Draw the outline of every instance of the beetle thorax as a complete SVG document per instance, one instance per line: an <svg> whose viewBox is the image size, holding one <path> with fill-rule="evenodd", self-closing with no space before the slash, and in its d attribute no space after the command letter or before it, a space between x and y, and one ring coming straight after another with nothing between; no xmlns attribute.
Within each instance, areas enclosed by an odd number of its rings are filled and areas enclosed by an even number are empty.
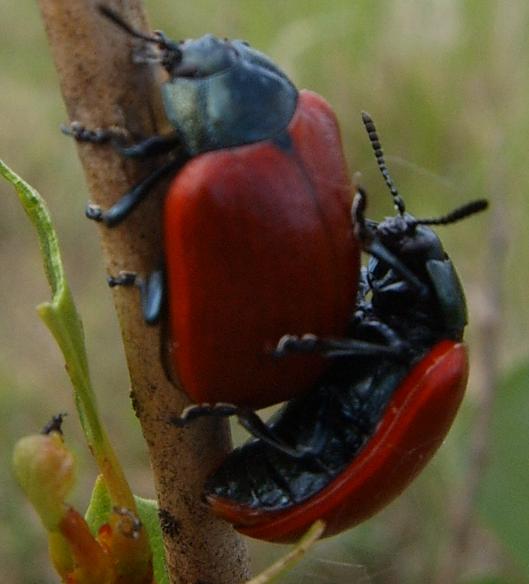
<svg viewBox="0 0 529 584"><path fill-rule="evenodd" d="M297 91L290 81L268 58L239 41L221 40L209 34L197 40L180 43L181 59L170 71L170 79L163 85L162 92L167 116L172 125L180 132L190 154L195 155L202 152L247 144L274 137L287 127L295 111L297 100Z"/></svg>

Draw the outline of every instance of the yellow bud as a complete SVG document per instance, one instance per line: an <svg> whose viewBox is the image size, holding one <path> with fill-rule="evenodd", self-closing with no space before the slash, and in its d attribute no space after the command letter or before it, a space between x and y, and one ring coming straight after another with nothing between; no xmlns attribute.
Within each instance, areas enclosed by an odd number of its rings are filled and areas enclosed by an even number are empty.
<svg viewBox="0 0 529 584"><path fill-rule="evenodd" d="M66 511L64 500L74 484L74 461L73 456L65 446L61 436L57 431L46 435L30 435L19 440L15 446L13 457L13 466L16 477L21 487L39 515L43 523L48 531L56 531L60 522Z"/></svg>

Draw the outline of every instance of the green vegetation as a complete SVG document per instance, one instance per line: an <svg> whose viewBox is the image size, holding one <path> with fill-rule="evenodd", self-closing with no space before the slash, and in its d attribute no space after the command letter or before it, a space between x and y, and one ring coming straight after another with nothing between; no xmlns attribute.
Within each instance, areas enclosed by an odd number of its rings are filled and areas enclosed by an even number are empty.
<svg viewBox="0 0 529 584"><path fill-rule="evenodd" d="M282 65L299 86L314 89L332 102L340 120L351 171L359 170L370 196L369 215L378 218L393 211L360 121L360 110L370 111L378 126L390 169L412 212L419 216L437 215L479 195L491 198L491 212L443 230L443 240L466 286L471 322L467 335L474 363L464 410L444 447L420 479L395 503L373 520L337 538L320 543L283 582L338 582L409 583L433 582L450 534L450 508L466 481L469 434L485 380L482 349L490 334L490 311L485 295L499 279L503 282L502 306L492 306L493 317L501 320L500 359L502 378L494 410L489 470L482 479L479 508L459 582L463 584L528 582L529 578L529 482L527 449L529 420L529 365L527 287L529 256L529 166L526 162L529 127L529 7L523 0L393 0L333 0L249 0L174 2L150 0L147 4L152 24L178 39L208 32L247 39ZM66 271L84 323L91 372L101 411L134 491L147 498L153 495L145 446L128 400L128 381L117 327L105 281L95 228L82 218L87 193L74 145L57 131L66 116L36 5L5 0L2 7L3 32L0 65L2 71L0 157L43 194L49 204L62 244ZM16 584L57 582L47 561L46 538L8 470L12 447L20 436L34 432L58 411L75 411L59 352L33 308L49 295L40 263L37 241L9 184L0 185L0 430L0 574L2 581ZM85 508L96 472L84 447L79 446L80 485L73 496L76 507ZM285 551L279 546L251 544L257 570ZM491 224L500 225L509 250L504 265L490 252L502 243L490 239ZM64 422L69 444L83 444L79 426L73 415Z"/></svg>

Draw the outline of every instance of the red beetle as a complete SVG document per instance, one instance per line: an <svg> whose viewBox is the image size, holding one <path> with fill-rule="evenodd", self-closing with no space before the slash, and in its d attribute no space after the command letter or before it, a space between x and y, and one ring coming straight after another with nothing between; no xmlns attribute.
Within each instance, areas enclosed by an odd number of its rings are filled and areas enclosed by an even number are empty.
<svg viewBox="0 0 529 584"><path fill-rule="evenodd" d="M297 356L292 359L278 359L271 353L281 336L292 331L301 334L309 331L324 336L343 335L354 304L359 259L350 223L350 191L336 121L328 105L314 93L302 91L283 146L268 140L235 148L217 150L194 158L185 166L172 183L165 206L166 264L170 304L169 315L175 360L179 375L188 394L196 402L231 402L256 408L286 400L309 388L321 372L323 362L319 356Z"/></svg>
<svg viewBox="0 0 529 584"><path fill-rule="evenodd" d="M111 226L118 224L135 207L159 178L175 172L165 205L165 276L168 287L168 312L171 361L187 394L195 402L229 402L254 409L286 400L309 389L325 368L321 355L298 355L286 360L274 358L273 350L284 333L312 333L322 336L343 336L355 303L359 266L359 245L354 236L350 218L352 193L336 119L328 104L316 94L298 90L270 60L241 41L222 40L208 34L200 39L176 43L159 33L151 37L134 30L115 13L103 7L103 14L129 33L159 47L159 60L170 77L161 87L167 116L176 131L167 136L154 136L138 144L125 146L109 131L88 131L77 125L69 130L77 139L98 142L109 140L126 156L145 156L168 151L175 156L134 188L107 211L89 205L87 216ZM161 304L163 279L157 272L143 287L146 321L156 322ZM129 275L111 279L111 285L133 283L138 279Z"/></svg>
<svg viewBox="0 0 529 584"><path fill-rule="evenodd" d="M474 201L439 219L418 220L406 213L404 204L388 173L373 122L365 113L364 118L380 168L392 193L398 214L379 223L364 219L365 194L360 190L355 206L358 232L371 258L361 275L357 308L346 337L341 340L290 336L283 338L276 352L289 359L292 353L322 351L333 353L333 364L309 393L292 400L279 411L267 427L268 437L253 440L232 452L205 485L205 494L213 512L233 523L239 531L252 537L278 542L294 542L316 519L324 519L327 525L325 535L335 534L368 518L398 496L428 462L442 442L451 425L464 393L468 372L467 351L461 342L466 321L465 299L456 272L439 239L427 225L452 223L487 207L486 200Z"/></svg>

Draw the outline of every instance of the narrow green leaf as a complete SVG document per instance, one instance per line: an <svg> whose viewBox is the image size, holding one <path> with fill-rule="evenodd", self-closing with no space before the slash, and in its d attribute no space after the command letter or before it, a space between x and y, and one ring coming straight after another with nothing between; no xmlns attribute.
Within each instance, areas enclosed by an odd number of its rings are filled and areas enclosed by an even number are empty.
<svg viewBox="0 0 529 584"><path fill-rule="evenodd" d="M153 568L155 580L157 584L169 584L169 579L165 559L165 552L163 542L163 537L158 514L158 506L156 501L135 496L139 516L148 533L150 545L153 556Z"/></svg>
<svg viewBox="0 0 529 584"><path fill-rule="evenodd" d="M69 374L75 389L75 397L82 426L89 443L94 446L102 442L102 431L96 409L95 396L90 383L82 323L78 314L64 273L58 239L52 223L49 211L45 202L37 191L12 171L4 162L0 160L0 173L15 189L26 213L36 229L46 275L52 292L52 301L41 304L37 309L39 314L55 338L64 356Z"/></svg>
<svg viewBox="0 0 529 584"><path fill-rule="evenodd" d="M51 332L63 353L67 370L73 386L77 410L86 439L101 471L114 504L134 509L134 499L119 463L98 415L96 400L90 379L82 324L74 303L65 275L57 236L53 226L47 205L38 192L22 179L0 160L0 173L15 189L21 202L37 233L46 274L52 293L52 301L41 304L37 309L40 316Z"/></svg>
<svg viewBox="0 0 529 584"><path fill-rule="evenodd" d="M55 338L64 356L68 373L72 382L79 417L88 443L95 457L102 474L96 483L87 515L87 521L95 533L114 507L125 507L136 513L136 502L98 415L95 394L91 386L82 323L77 311L64 273L58 241L47 206L37 191L19 177L0 160L0 175L13 185L26 212L36 229L46 274L52 293L52 301L41 304L38 308L38 313ZM151 518L157 517L157 513L142 500L142 509L139 513L140 517L145 523L154 542L159 539ZM139 556L141 558L149 557L151 551L145 548ZM142 537L142 542L147 546L147 540ZM157 559L158 567L163 560Z"/></svg>
<svg viewBox="0 0 529 584"><path fill-rule="evenodd" d="M325 530L325 522L321 520L317 520L307 531L296 544L292 550L269 567L246 583L247 584L269 584L288 571L302 559L306 553L321 537Z"/></svg>

